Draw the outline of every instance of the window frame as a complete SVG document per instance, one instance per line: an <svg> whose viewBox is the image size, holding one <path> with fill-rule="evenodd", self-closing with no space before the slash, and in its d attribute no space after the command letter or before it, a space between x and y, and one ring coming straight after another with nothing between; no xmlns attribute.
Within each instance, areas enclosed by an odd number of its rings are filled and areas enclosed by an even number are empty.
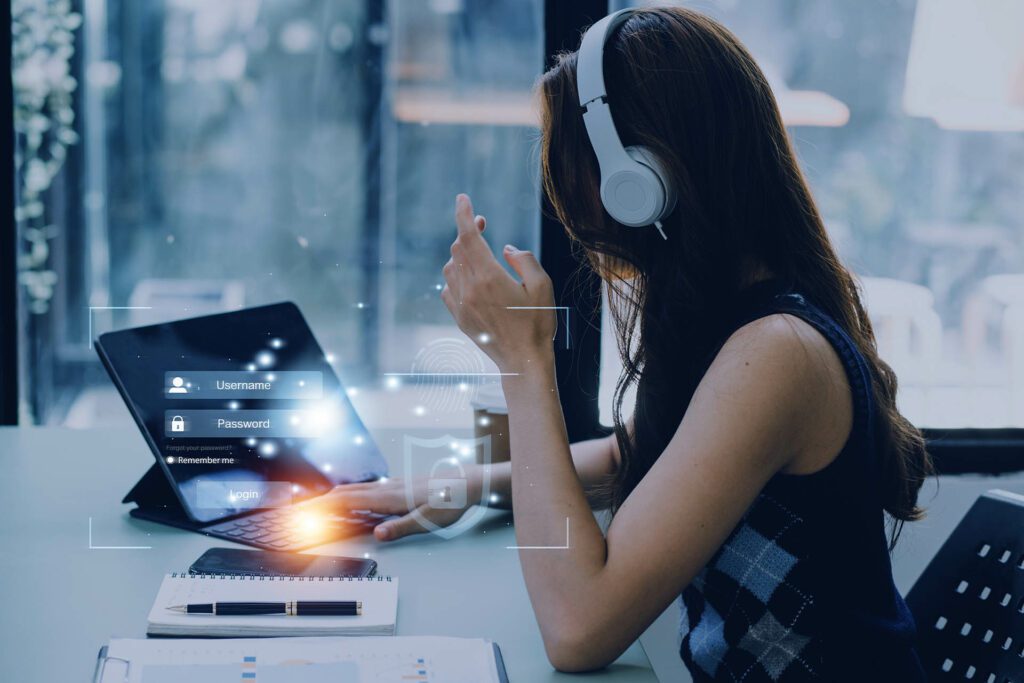
<svg viewBox="0 0 1024 683"><path fill-rule="evenodd" d="M569 314L561 321L569 326L571 343L567 349L560 336L554 343L557 380L569 441L578 441L610 433L599 421L598 397L600 370L600 346L601 300L599 279L580 259L562 225L554 215L554 211L543 192L541 196L541 263L552 279L557 306L569 306ZM558 52L577 49L583 29L607 14L608 0L580 0L572 2L544 0L545 70L552 67Z"/></svg>
<svg viewBox="0 0 1024 683"><path fill-rule="evenodd" d="M0 23L8 27L0 43L0 122L0 127L5 133L0 141L0 156L9 162L7 177L0 188L0 210L9 229L0 230L0 425L17 425L19 412L18 297L17 256L18 250L18 233L15 222L15 198L13 168L14 158L14 137L12 68L11 3L5 1L0 8Z"/></svg>
<svg viewBox="0 0 1024 683"><path fill-rule="evenodd" d="M937 472L941 474L959 474L972 473L994 475L1024 471L1024 428L927 428L922 430L928 443L928 449L934 461Z"/></svg>

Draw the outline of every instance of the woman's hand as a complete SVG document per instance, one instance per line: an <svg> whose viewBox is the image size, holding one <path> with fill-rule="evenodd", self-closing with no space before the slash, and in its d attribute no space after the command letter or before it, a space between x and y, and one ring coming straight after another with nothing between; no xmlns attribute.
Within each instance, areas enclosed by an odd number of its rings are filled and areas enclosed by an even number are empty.
<svg viewBox="0 0 1024 683"><path fill-rule="evenodd" d="M475 469L467 467L468 492L466 506L459 508L435 508L427 505L427 478L418 478L412 481L412 488L414 505L410 507L406 492L406 482L400 479L388 479L379 481L337 486L318 500L317 509L347 517L366 511L384 515L397 515L397 519L386 520L375 527L374 534L379 541L390 541L427 531L417 520L413 513L414 510L438 527L446 527L456 523L471 506L480 502L480 479Z"/></svg>
<svg viewBox="0 0 1024 683"><path fill-rule="evenodd" d="M481 217L474 218L472 205L467 195L459 194L456 199L457 238L451 247L451 257L442 270L446 285L442 292L442 299L461 330L472 339L497 365L501 372L519 372L524 361L542 357L542 353L550 350L556 330L551 280L532 253L506 245L502 255L519 277L518 282L497 262L482 234L484 222Z"/></svg>

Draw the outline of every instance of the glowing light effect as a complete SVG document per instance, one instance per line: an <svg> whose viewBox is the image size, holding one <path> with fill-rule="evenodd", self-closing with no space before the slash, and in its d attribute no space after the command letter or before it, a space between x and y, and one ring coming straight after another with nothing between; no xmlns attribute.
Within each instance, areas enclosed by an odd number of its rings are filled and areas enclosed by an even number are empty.
<svg viewBox="0 0 1024 683"><path fill-rule="evenodd" d="M449 464L454 465L458 465L459 463L458 459L456 457L452 457L448 459Z"/></svg>
<svg viewBox="0 0 1024 683"><path fill-rule="evenodd" d="M385 385L387 389L393 390L399 388L401 384L400 378L394 376L390 376L385 379Z"/></svg>
<svg viewBox="0 0 1024 683"><path fill-rule="evenodd" d="M471 448L467 446L463 446L460 450L460 454L464 457L468 457L472 455L472 451L473 452Z"/></svg>
<svg viewBox="0 0 1024 683"><path fill-rule="evenodd" d="M238 410L240 407L240 403L237 401L232 400L227 403L227 405L228 409L233 410Z"/></svg>
<svg viewBox="0 0 1024 683"><path fill-rule="evenodd" d="M381 484L385 484L389 481L388 477L385 476L381 476L383 477L380 477L379 481Z"/></svg>
<svg viewBox="0 0 1024 683"><path fill-rule="evenodd" d="M276 359L275 355L268 351L261 351L256 355L255 359L257 366L265 368L270 367L275 363Z"/></svg>
<svg viewBox="0 0 1024 683"><path fill-rule="evenodd" d="M357 302L356 306L358 310L359 309L364 309L365 307L365 303L363 302Z"/></svg>
<svg viewBox="0 0 1024 683"><path fill-rule="evenodd" d="M358 435L353 438L353 443L356 445L363 445L365 441L364 437L362 435Z"/></svg>
<svg viewBox="0 0 1024 683"><path fill-rule="evenodd" d="M334 354L332 353L327 353L325 356L326 361L329 363L334 363L336 358Z"/></svg>
<svg viewBox="0 0 1024 683"><path fill-rule="evenodd" d="M257 367L254 363L250 363L245 366L246 371L256 371Z"/></svg>
<svg viewBox="0 0 1024 683"><path fill-rule="evenodd" d="M265 378L268 382L272 382L276 381L276 375L272 373L268 373Z"/></svg>
<svg viewBox="0 0 1024 683"><path fill-rule="evenodd" d="M305 424L310 426L315 433L321 435L336 430L341 427L340 420L342 413L339 405L335 401L327 400L320 402L313 408L302 413Z"/></svg>
<svg viewBox="0 0 1024 683"><path fill-rule="evenodd" d="M490 342L491 338L490 334L485 333L481 333L478 337L478 341L482 344L486 344Z"/></svg>
<svg viewBox="0 0 1024 683"><path fill-rule="evenodd" d="M292 415L290 418L290 424L294 426L300 425L301 421L302 421L300 416L298 415Z"/></svg>
<svg viewBox="0 0 1024 683"><path fill-rule="evenodd" d="M496 493L492 493L489 497L489 502L493 504L500 502L500 496Z"/></svg>
<svg viewBox="0 0 1024 683"><path fill-rule="evenodd" d="M450 449L454 451L458 449L460 444L456 441L451 441L449 445Z"/></svg>
<svg viewBox="0 0 1024 683"><path fill-rule="evenodd" d="M273 442L268 441L260 443L258 449L259 453L264 456L274 456L277 452L277 445Z"/></svg>
<svg viewBox="0 0 1024 683"><path fill-rule="evenodd" d="M246 447L247 446L251 448L252 448L256 447L258 443L256 438L250 437L245 440Z"/></svg>
<svg viewBox="0 0 1024 683"><path fill-rule="evenodd" d="M350 398L358 395L358 391L355 387L350 387L346 389L346 393Z"/></svg>
<svg viewBox="0 0 1024 683"><path fill-rule="evenodd" d="M308 512L299 512L294 515L291 521L293 528L307 538L314 538L320 536L324 530L324 519L319 515Z"/></svg>
<svg viewBox="0 0 1024 683"><path fill-rule="evenodd" d="M443 288L444 287L440 284L435 284L435 290L437 291L441 291Z"/></svg>
<svg viewBox="0 0 1024 683"><path fill-rule="evenodd" d="M422 416L426 414L426 410L424 406L418 405L413 408L413 413L417 416Z"/></svg>
<svg viewBox="0 0 1024 683"><path fill-rule="evenodd" d="M291 488L293 493L299 493L301 489L299 485L297 484L293 484Z"/></svg>
<svg viewBox="0 0 1024 683"><path fill-rule="evenodd" d="M329 463L324 463L322 466L322 470L325 472L331 472L332 470L332 465Z"/></svg>
<svg viewBox="0 0 1024 683"><path fill-rule="evenodd" d="M468 384L464 382L460 382L458 385L458 388L460 392L466 392L469 388Z"/></svg>
<svg viewBox="0 0 1024 683"><path fill-rule="evenodd" d="M284 340L280 338L274 338L269 341L270 348L278 349L282 348L285 344Z"/></svg>
<svg viewBox="0 0 1024 683"><path fill-rule="evenodd" d="M478 425L483 426L485 427L490 425L490 418L486 416L481 416L478 420Z"/></svg>

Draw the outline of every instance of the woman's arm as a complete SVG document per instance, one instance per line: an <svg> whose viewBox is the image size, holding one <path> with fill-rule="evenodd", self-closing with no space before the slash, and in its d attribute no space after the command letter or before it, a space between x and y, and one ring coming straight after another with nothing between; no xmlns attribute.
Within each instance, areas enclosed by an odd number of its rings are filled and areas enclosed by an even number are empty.
<svg viewBox="0 0 1024 683"><path fill-rule="evenodd" d="M523 573L550 660L559 669L576 671L597 668L614 660L655 618L712 557L769 479L811 444L833 443L821 425L842 430L843 421L833 419L838 404L833 391L837 359L821 362L832 349L806 325L781 315L750 323L727 341L694 393L681 424L663 453L618 511L604 537L594 519L573 466L556 387L552 347L553 321L540 315L511 317L508 307L552 305L550 282L532 255L506 248L505 256L522 279L517 283L498 265L473 225L468 199L460 195L456 211L459 235L446 268L445 302L464 332L476 339L501 370L510 418L513 511Z"/></svg>
<svg viewBox="0 0 1024 683"><path fill-rule="evenodd" d="M378 513L398 516L382 523L375 528L375 534L379 540L390 541L427 531L411 513L406 490L407 482L398 479L389 478L374 482L341 485L319 499L317 506L327 513L345 515L355 510L368 510ZM470 465L465 468L468 481L467 507L460 509L434 509L427 505L427 478L413 481L414 498L420 513L439 526L445 526L456 523L468 508L478 503L498 508L510 509L512 504L511 489L512 466L509 462L490 465ZM618 455L617 444L614 435L575 443L570 446L571 457L580 483L586 490L601 483L616 471ZM494 498L482 500L484 468L489 468L489 487Z"/></svg>
<svg viewBox="0 0 1024 683"><path fill-rule="evenodd" d="M577 442L570 445L570 457L577 477L584 490L588 492L603 484L617 470L618 456L618 447L614 434L604 437ZM512 462L505 462L490 465L490 489L496 495L494 500L481 502L490 506L510 509L512 504ZM482 468L488 466L476 466L469 474L471 482L472 500L479 501L483 478Z"/></svg>

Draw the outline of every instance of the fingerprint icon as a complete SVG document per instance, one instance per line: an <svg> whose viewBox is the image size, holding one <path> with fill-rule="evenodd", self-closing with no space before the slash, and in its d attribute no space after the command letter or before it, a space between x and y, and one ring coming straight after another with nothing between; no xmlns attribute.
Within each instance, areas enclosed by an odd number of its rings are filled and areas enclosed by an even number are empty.
<svg viewBox="0 0 1024 683"><path fill-rule="evenodd" d="M452 412L465 409L469 402L474 398L486 368L483 356L472 344L458 338L443 338L431 342L419 351L413 361L410 374L414 377L420 392L421 403L436 412Z"/></svg>

